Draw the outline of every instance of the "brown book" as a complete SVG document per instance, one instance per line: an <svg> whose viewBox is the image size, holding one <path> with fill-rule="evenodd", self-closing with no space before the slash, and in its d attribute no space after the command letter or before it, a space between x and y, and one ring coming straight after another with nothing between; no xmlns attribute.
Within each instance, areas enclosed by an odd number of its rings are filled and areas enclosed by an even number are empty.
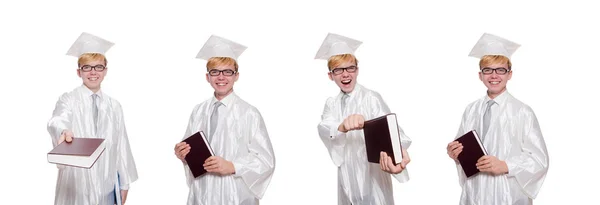
<svg viewBox="0 0 600 205"><path fill-rule="evenodd" d="M389 114L365 121L363 130L364 134L367 157L368 161L372 163L379 163L380 159L380 152L383 151L387 153L387 155L391 157L394 164L395 165L399 164L402 159L402 155L400 135L396 117L394 113Z"/></svg>
<svg viewBox="0 0 600 205"><path fill-rule="evenodd" d="M468 178L480 172L476 166L478 159L487 154L487 153L479 137L479 136L475 130L471 130L465 134L455 140L459 142L463 145L463 149L461 153L457 157L464 172L467 177Z"/></svg>
<svg viewBox="0 0 600 205"><path fill-rule="evenodd" d="M204 174L207 172L203 166L204 162L210 157L215 155L207 140L203 132L199 131L182 141L190 145L191 148L189 153L186 155L185 159L194 177L195 178Z"/></svg>
<svg viewBox="0 0 600 205"><path fill-rule="evenodd" d="M47 154L47 158L49 163L58 164L77 167L86 168L88 169L92 167L105 149L104 139L98 138L75 138L70 142L65 141L61 143L49 152Z"/></svg>

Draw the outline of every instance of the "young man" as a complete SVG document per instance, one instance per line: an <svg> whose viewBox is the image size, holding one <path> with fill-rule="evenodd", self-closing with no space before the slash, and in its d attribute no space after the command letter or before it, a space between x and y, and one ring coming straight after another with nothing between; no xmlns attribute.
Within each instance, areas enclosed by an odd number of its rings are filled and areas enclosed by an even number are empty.
<svg viewBox="0 0 600 205"><path fill-rule="evenodd" d="M101 91L101 84L108 70L106 57L104 55L114 44L96 36L86 33L82 33L69 50L67 55L78 57L78 64L77 75L82 79L83 84L72 91L63 94L56 104L52 117L48 123L48 130L52 138L53 147L63 143L69 143L75 138L105 138L105 150L90 169L59 165L59 171L56 192L55 205L110 205L126 202L129 185L138 179L136 167L129 144L122 108L119 102Z"/></svg>
<svg viewBox="0 0 600 205"><path fill-rule="evenodd" d="M411 161L406 150L411 145L411 141L400 128L403 157L400 164L394 166L391 159L385 152L381 152L381 159L379 164L369 163L367 159L363 131L364 121L388 114L390 110L383 100L380 94L357 84L358 69L357 60L353 54L362 42L346 37L330 33L323 42L315 58L327 60L329 69L328 75L329 79L335 82L340 89L339 95L327 99L321 121L318 127L319 134L329 153L334 163L338 168L338 204L343 205L394 205L392 185L390 174L394 176L399 182L405 182L409 179L406 166Z"/></svg>
<svg viewBox="0 0 600 205"><path fill-rule="evenodd" d="M464 112L457 136L459 137L471 130L476 130L488 154L480 158L476 165L481 172L467 179L456 157L462 152L464 146L456 141L449 143L447 147L448 154L457 164L459 179L462 190L460 204L465 205L477 204L496 205L530 205L538 193L546 175L549 161L546 146L536 116L531 108L511 95L506 89L507 82L511 79L512 74L510 57L520 45L500 37L489 34L484 34L477 43L468 56L480 58L479 68L480 66L479 78L487 88L487 92L485 96L468 105Z"/></svg>
<svg viewBox="0 0 600 205"><path fill-rule="evenodd" d="M185 156L190 152L191 146L184 142L175 145L175 155L183 162L189 188L188 205L210 205L214 204L231 205L257 205L264 194L270 182L275 166L275 157L265 124L259 111L236 95L233 90L233 86L239 77L237 59L246 47L226 39L213 35L208 40L198 54L197 58L208 60L206 79L214 90L214 95L209 99L199 104L193 109L184 138L186 138L199 131L204 131L215 155L204 161L204 167L208 173L204 175L194 178L185 160Z"/></svg>

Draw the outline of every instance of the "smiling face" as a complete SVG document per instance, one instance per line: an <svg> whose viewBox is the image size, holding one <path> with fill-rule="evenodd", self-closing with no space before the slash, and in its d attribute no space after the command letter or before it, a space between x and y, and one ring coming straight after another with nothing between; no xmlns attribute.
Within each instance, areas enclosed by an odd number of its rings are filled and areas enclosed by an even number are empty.
<svg viewBox="0 0 600 205"><path fill-rule="evenodd" d="M102 54L92 53L83 54L79 57L78 64L79 68L77 69L77 73L80 78L82 78L83 84L89 89L95 93L100 90L101 84L107 72L106 64L107 64L106 58Z"/></svg>
<svg viewBox="0 0 600 205"><path fill-rule="evenodd" d="M332 56L328 62L329 71L328 75L330 80L334 81L343 92L348 93L352 92L354 89L356 84L358 73L358 68L357 64L358 62L354 56L350 54L344 54L340 55Z"/></svg>
<svg viewBox="0 0 600 205"><path fill-rule="evenodd" d="M479 79L483 82L487 89L488 96L492 99L499 95L506 90L506 86L509 79L510 80L512 76L511 64L509 59L503 56L483 56L480 62L480 66Z"/></svg>
<svg viewBox="0 0 600 205"><path fill-rule="evenodd" d="M217 100L221 100L228 95L233 92L233 86L239 77L239 73L237 73L238 66L234 59L230 58L222 57L213 57L208 60L207 67L207 71L206 78L214 90L214 94Z"/></svg>

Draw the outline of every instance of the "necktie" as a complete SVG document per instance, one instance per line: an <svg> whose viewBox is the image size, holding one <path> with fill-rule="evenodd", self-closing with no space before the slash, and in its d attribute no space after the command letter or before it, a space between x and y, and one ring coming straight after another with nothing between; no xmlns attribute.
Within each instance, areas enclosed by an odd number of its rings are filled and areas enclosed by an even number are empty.
<svg viewBox="0 0 600 205"><path fill-rule="evenodd" d="M346 102L349 96L349 95L344 93L341 99L341 107L342 113L345 113Z"/></svg>
<svg viewBox="0 0 600 205"><path fill-rule="evenodd" d="M482 136L485 136L488 130L490 124L491 116L491 106L495 104L495 101L491 100L490 99L487 103L487 107L483 117L483 129Z"/></svg>
<svg viewBox="0 0 600 205"><path fill-rule="evenodd" d="M213 111L210 118L210 133L209 138L213 138L212 137L215 131L216 127L218 123L218 108L223 104L219 101L216 101L214 105Z"/></svg>
<svg viewBox="0 0 600 205"><path fill-rule="evenodd" d="M98 115L98 111L97 100L98 96L97 94L93 94L92 97L93 101L92 106L93 111L94 129L94 133L97 133L97 127Z"/></svg>

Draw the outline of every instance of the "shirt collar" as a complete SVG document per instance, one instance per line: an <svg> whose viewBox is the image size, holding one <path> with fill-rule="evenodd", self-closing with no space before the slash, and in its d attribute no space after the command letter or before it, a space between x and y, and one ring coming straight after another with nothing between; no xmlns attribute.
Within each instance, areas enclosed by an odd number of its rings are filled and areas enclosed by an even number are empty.
<svg viewBox="0 0 600 205"><path fill-rule="evenodd" d="M91 96L95 93L94 92L90 90L87 86L83 85L81 85L80 90L84 95L85 96ZM100 99L103 99L103 93L101 89L100 89L94 94L97 94Z"/></svg>

